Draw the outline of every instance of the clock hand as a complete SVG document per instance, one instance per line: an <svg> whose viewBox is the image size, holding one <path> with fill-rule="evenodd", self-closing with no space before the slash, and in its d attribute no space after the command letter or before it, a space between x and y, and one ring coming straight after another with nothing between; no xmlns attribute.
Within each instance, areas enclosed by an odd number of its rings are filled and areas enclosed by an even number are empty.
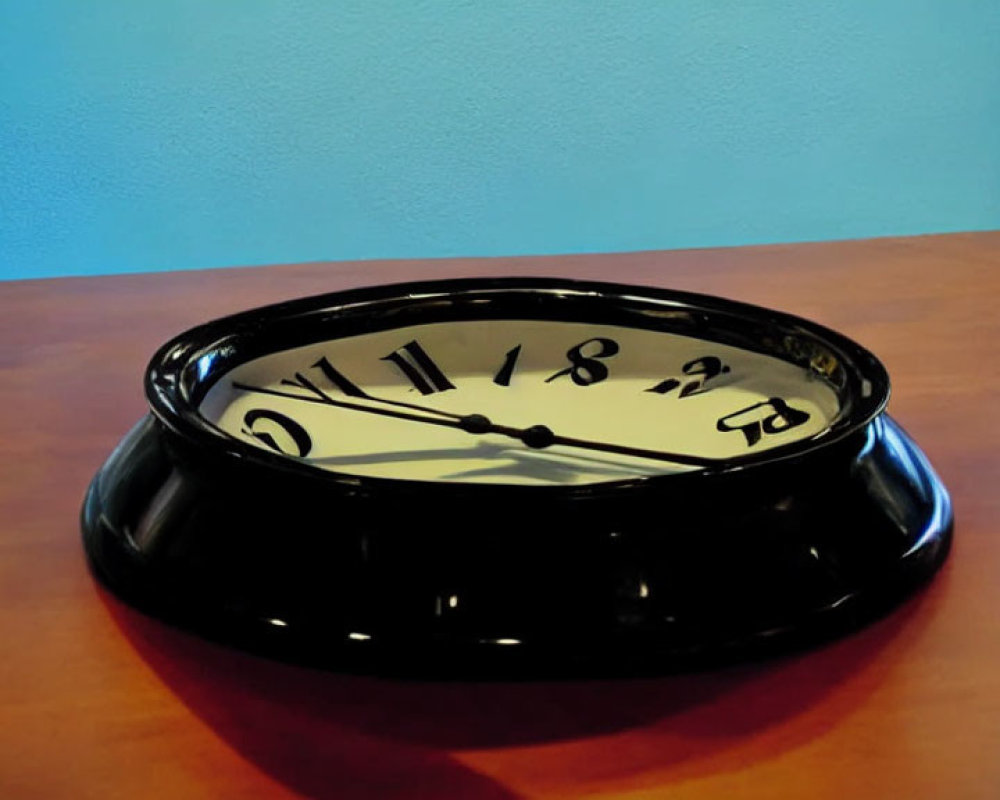
<svg viewBox="0 0 1000 800"><path fill-rule="evenodd" d="M430 413L444 415L448 418L436 418L385 408L380 408L333 398L321 389L311 384L308 386L319 396L313 397L235 382L231 384L236 389L306 402L311 402L395 418L458 429L475 434L500 434L516 439L534 449L543 449L553 445L558 445L671 462L681 464L706 467L719 463L718 459L639 448L557 435L545 425L535 425L524 429L495 424L483 414L456 415L411 404L402 404L365 395L365 399L377 402L386 402Z"/></svg>
<svg viewBox="0 0 1000 800"><path fill-rule="evenodd" d="M406 402L371 396L365 391L360 396L364 399L395 406L417 410L426 413L458 420L462 419L464 415L454 413ZM332 399L321 389L300 373L296 372L295 377L299 385L308 389L328 403ZM294 385L293 381L288 384Z"/></svg>
<svg viewBox="0 0 1000 800"><path fill-rule="evenodd" d="M311 384L307 386L319 396L313 397L235 382L231 385L237 389L261 394L343 408L396 418L461 429L477 428L469 432L482 432L477 429L483 426L479 421L484 419L488 428L491 424L483 415L459 415L407 403L384 400L365 394L364 399L376 402L385 402L445 417L441 419L352 402L332 398L327 393Z"/></svg>

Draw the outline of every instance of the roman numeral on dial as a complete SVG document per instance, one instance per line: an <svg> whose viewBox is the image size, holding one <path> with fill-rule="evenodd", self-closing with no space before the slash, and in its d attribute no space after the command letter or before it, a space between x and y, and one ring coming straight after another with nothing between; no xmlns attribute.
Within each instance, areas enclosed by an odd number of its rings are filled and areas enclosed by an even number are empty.
<svg viewBox="0 0 1000 800"><path fill-rule="evenodd" d="M493 379L494 383L501 386L509 386L516 364L523 345L519 345L507 352L504 363Z"/></svg>
<svg viewBox="0 0 1000 800"><path fill-rule="evenodd" d="M392 362L410 381L416 389L424 395L455 389L455 387L447 378L417 341L413 340L380 360Z"/></svg>
<svg viewBox="0 0 1000 800"><path fill-rule="evenodd" d="M346 395L352 397L367 397L366 393L332 365L325 356L310 366L320 370L330 383ZM316 387L299 373L296 373L296 380L284 379L280 382L284 385L295 386L308 389L317 394Z"/></svg>

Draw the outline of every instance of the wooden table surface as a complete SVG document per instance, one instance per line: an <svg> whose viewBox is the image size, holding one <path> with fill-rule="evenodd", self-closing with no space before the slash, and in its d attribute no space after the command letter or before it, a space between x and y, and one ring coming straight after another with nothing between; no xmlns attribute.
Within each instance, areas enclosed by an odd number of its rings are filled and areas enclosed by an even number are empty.
<svg viewBox="0 0 1000 800"><path fill-rule="evenodd" d="M314 264L195 272L0 283L0 798L378 798L571 797L963 799L1000 797L1000 318L1000 232L699 251L512 259ZM846 639L794 657L700 674L627 681L520 683L406 683L316 672L266 661L207 643L141 616L99 589L86 569L77 525L84 487L111 448L145 409L140 376L155 347L178 331L221 314L292 297L361 285L431 277L528 274L602 279L713 293L785 310L840 330L880 355L894 381L890 411L920 443L953 495L957 519L954 551L934 583L891 616Z"/></svg>

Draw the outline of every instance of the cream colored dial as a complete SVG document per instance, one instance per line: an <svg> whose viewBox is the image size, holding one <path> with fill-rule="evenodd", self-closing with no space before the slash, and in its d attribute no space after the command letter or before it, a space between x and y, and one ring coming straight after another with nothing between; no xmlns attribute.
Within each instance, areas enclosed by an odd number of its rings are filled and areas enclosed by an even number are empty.
<svg viewBox="0 0 1000 800"><path fill-rule="evenodd" d="M636 455L635 450L680 454L707 462L758 453L823 433L840 413L836 392L806 369L764 354L666 332L605 325L533 320L485 320L433 323L345 337L272 353L241 364L218 379L199 405L201 415L228 434L247 442L337 473L407 480L550 485L596 483L700 469L700 465ZM519 431L541 425L559 438L610 446L618 451L558 443L534 448L508 434L471 432L449 422L475 413L495 425Z"/></svg>

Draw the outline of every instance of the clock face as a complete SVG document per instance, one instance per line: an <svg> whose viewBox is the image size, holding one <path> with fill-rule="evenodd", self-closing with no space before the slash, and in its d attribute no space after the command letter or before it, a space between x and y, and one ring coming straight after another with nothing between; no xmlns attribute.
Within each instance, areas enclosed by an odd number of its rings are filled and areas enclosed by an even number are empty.
<svg viewBox="0 0 1000 800"><path fill-rule="evenodd" d="M843 413L838 393L816 371L767 354L668 331L569 321L518 319L435 321L322 340L262 354L219 375L197 405L200 416L219 430L250 445L335 473L402 480L533 485L593 484L703 469L822 435Z"/></svg>

